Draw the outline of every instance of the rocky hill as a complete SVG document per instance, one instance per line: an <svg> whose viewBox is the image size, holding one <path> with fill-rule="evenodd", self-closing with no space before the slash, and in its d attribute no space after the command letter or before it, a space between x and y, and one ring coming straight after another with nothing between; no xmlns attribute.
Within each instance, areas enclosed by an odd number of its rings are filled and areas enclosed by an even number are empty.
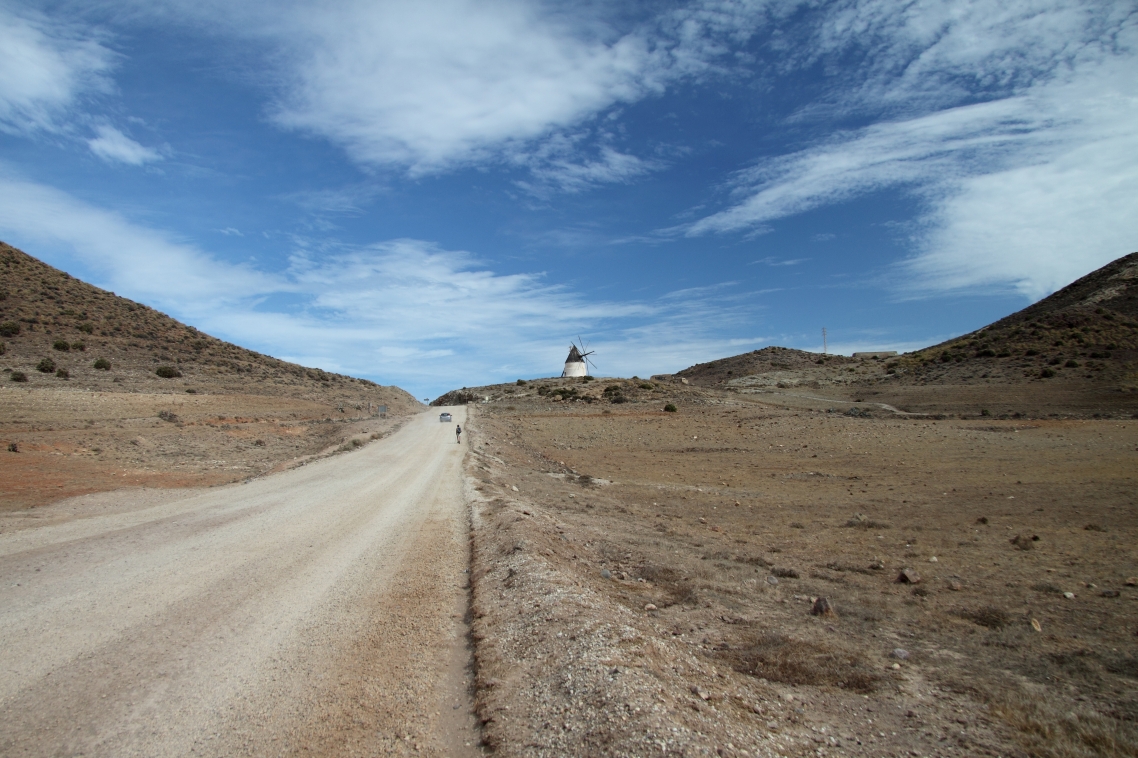
<svg viewBox="0 0 1138 758"><path fill-rule="evenodd" d="M98 389L119 392L218 392L283 396L349 405L388 405L390 412L414 412L420 405L402 389L282 361L217 339L149 307L85 283L6 244L0 243L0 357L5 380L37 387Z"/></svg>
<svg viewBox="0 0 1138 758"><path fill-rule="evenodd" d="M304 463L312 457L350 451L391 431L403 418L424 408L400 388L289 363L224 342L145 306L82 282L0 242L0 494L0 510L18 510L64 497L124 487L182 487L225 483Z"/></svg>

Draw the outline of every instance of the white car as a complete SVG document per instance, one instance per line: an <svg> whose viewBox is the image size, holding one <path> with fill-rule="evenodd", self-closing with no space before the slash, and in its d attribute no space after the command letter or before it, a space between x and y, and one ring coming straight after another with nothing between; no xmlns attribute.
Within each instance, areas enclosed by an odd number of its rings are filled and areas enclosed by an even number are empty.
<svg viewBox="0 0 1138 758"><path fill-rule="evenodd" d="M447 423L452 421L452 414L445 412L440 414L439 420L443 423Z"/></svg>

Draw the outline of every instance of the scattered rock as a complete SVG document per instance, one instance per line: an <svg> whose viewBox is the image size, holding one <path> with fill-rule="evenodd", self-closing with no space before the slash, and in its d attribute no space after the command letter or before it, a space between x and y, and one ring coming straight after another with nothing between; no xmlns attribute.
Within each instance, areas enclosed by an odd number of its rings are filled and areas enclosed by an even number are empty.
<svg viewBox="0 0 1138 758"><path fill-rule="evenodd" d="M898 583L917 584L921 582L921 577L916 571L910 568L903 568L895 581Z"/></svg>
<svg viewBox="0 0 1138 758"><path fill-rule="evenodd" d="M933 556L929 558L929 562L932 563L937 563L939 559L935 556Z"/></svg>
<svg viewBox="0 0 1138 758"><path fill-rule="evenodd" d="M899 670L901 667L899 663L893 663L891 668L895 670Z"/></svg>
<svg viewBox="0 0 1138 758"><path fill-rule="evenodd" d="M810 613L815 616L821 616L832 617L836 616L836 613L830 602L825 597L820 597L815 600Z"/></svg>
<svg viewBox="0 0 1138 758"><path fill-rule="evenodd" d="M1126 579L1125 584L1127 586L1138 586L1138 577L1130 577Z"/></svg>
<svg viewBox="0 0 1138 758"><path fill-rule="evenodd" d="M612 573L607 569L602 569L601 574L602 578L607 580L612 578Z"/></svg>
<svg viewBox="0 0 1138 758"><path fill-rule="evenodd" d="M1038 619L1032 618L1031 621L1031 626L1033 630L1037 632L1041 632L1041 624Z"/></svg>
<svg viewBox="0 0 1138 758"><path fill-rule="evenodd" d="M910 654L907 650L900 648L895 648L890 652L890 657L894 658L898 660L909 660Z"/></svg>
<svg viewBox="0 0 1138 758"><path fill-rule="evenodd" d="M649 603L644 606L644 610L648 612L653 612L658 610L657 605Z"/></svg>
<svg viewBox="0 0 1138 758"><path fill-rule="evenodd" d="M697 696L702 700L706 701L710 699L710 694L705 690L693 685L690 689L691 693Z"/></svg>
<svg viewBox="0 0 1138 758"><path fill-rule="evenodd" d="M778 578L769 575L766 579L767 584L771 586L777 586L779 582Z"/></svg>
<svg viewBox="0 0 1138 758"><path fill-rule="evenodd" d="M885 567L885 563L879 560L874 560L868 567L872 570L883 570Z"/></svg>
<svg viewBox="0 0 1138 758"><path fill-rule="evenodd" d="M1076 595L1072 592L1063 592L1063 597L1067 599L1074 599Z"/></svg>
<svg viewBox="0 0 1138 758"><path fill-rule="evenodd" d="M1117 590L1103 590L1100 595L1105 598L1116 598L1120 596L1120 592Z"/></svg>
<svg viewBox="0 0 1138 758"><path fill-rule="evenodd" d="M959 580L953 579L948 581L948 588L953 591L961 591L963 586Z"/></svg>
<svg viewBox="0 0 1138 758"><path fill-rule="evenodd" d="M517 486L512 484L511 489L514 492L518 492L519 490Z"/></svg>
<svg viewBox="0 0 1138 758"><path fill-rule="evenodd" d="M985 525L989 523L989 519L985 516L980 516L982 517L977 518L975 523Z"/></svg>
<svg viewBox="0 0 1138 758"><path fill-rule="evenodd" d="M1038 536L1017 535L1008 541L1020 550L1027 551L1032 550L1034 546L1033 543L1039 540Z"/></svg>

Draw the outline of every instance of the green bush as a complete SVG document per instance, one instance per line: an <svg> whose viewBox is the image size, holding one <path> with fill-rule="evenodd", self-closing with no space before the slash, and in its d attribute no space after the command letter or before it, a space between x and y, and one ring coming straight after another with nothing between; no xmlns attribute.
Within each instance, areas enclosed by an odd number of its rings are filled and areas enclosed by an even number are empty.
<svg viewBox="0 0 1138 758"><path fill-rule="evenodd" d="M668 403L664 408L664 412L677 412L677 408L673 403Z"/></svg>
<svg viewBox="0 0 1138 758"><path fill-rule="evenodd" d="M77 325L77 328L81 331L88 334L93 334L93 325L85 322Z"/></svg>
<svg viewBox="0 0 1138 758"><path fill-rule="evenodd" d="M12 371L9 377L10 380L16 382L27 382L28 380L27 376L24 372L20 371Z"/></svg>
<svg viewBox="0 0 1138 758"><path fill-rule="evenodd" d="M94 361L93 368L100 370L111 370L111 363L107 359L100 357Z"/></svg>
<svg viewBox="0 0 1138 758"><path fill-rule="evenodd" d="M0 355L4 355L6 351L6 347L5 343L0 342Z"/></svg>
<svg viewBox="0 0 1138 758"><path fill-rule="evenodd" d="M36 366L37 370L44 373L53 373L56 369L56 365L52 359L48 358L44 358Z"/></svg>
<svg viewBox="0 0 1138 758"><path fill-rule="evenodd" d="M70 344L71 349L77 351L85 351L86 349L85 343L82 341L77 341Z"/></svg>
<svg viewBox="0 0 1138 758"><path fill-rule="evenodd" d="M1048 378L1055 377L1056 373L1053 369L1045 368L1040 373L1041 378Z"/></svg>
<svg viewBox="0 0 1138 758"><path fill-rule="evenodd" d="M583 382L588 382L592 381L596 378L590 375L585 375L585 376L581 378Z"/></svg>
<svg viewBox="0 0 1138 758"><path fill-rule="evenodd" d="M56 376L63 379L70 379L69 371L64 368L59 368L56 372Z"/></svg>
<svg viewBox="0 0 1138 758"><path fill-rule="evenodd" d="M639 384L640 389L651 390L655 389L655 386L653 384L646 382Z"/></svg>
<svg viewBox="0 0 1138 758"><path fill-rule="evenodd" d="M524 386L528 383L526 381L522 379L518 379L516 382L517 387L518 386Z"/></svg>
<svg viewBox="0 0 1138 758"><path fill-rule="evenodd" d="M53 349L64 352L69 351L71 346L69 342L65 340L57 340L53 342Z"/></svg>
<svg viewBox="0 0 1138 758"><path fill-rule="evenodd" d="M162 378L176 378L182 376L181 372L176 368L172 366L164 365L165 366L160 366L155 370L156 375Z"/></svg>
<svg viewBox="0 0 1138 758"><path fill-rule="evenodd" d="M11 337L19 335L21 331L21 326L16 322L5 322L0 325L0 336L7 337Z"/></svg>
<svg viewBox="0 0 1138 758"><path fill-rule="evenodd" d="M1078 368L1080 364L1074 359L1068 359L1064 365L1065 367L1070 368Z"/></svg>

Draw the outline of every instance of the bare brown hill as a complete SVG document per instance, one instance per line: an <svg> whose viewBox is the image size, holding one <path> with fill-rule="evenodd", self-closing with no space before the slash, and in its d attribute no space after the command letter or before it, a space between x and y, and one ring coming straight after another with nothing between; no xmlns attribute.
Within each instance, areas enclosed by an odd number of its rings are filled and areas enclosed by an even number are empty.
<svg viewBox="0 0 1138 758"><path fill-rule="evenodd" d="M248 477L385 433L400 417L420 411L423 406L400 388L285 362L217 339L153 309L85 283L6 244L0 243L0 456L0 509L44 503L66 495L130 486L178 486L219 483ZM378 418L378 407L386 406L387 418Z"/></svg>
<svg viewBox="0 0 1138 758"><path fill-rule="evenodd" d="M772 347L693 366L676 373L675 377L702 387L772 395L815 394L843 402L874 402L917 413L958 413L1001 416L1131 415L1138 410L1138 257L1138 252L1118 259L1035 304L969 334L924 349L885 360L832 356L779 347Z"/></svg>

